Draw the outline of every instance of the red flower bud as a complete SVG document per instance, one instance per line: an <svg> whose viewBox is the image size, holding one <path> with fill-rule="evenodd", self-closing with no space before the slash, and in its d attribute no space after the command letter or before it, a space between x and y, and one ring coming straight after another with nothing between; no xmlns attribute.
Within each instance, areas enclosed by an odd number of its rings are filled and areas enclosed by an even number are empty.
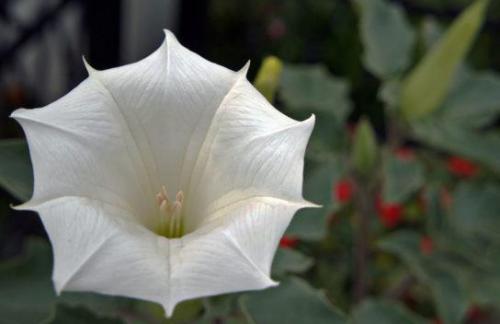
<svg viewBox="0 0 500 324"><path fill-rule="evenodd" d="M334 188L335 197L337 201L344 203L348 202L351 200L353 193L353 188L352 184L349 180L345 179L338 182L337 182Z"/></svg>
<svg viewBox="0 0 500 324"><path fill-rule="evenodd" d="M280 241L279 246L282 248L288 248L292 249L296 247L299 241L299 239L293 236L290 236L284 235Z"/></svg>
<svg viewBox="0 0 500 324"><path fill-rule="evenodd" d="M453 156L449 158L447 162L448 170L452 173L458 176L466 177L470 177L475 175L478 171L478 167L475 164L468 160L455 156Z"/></svg>
<svg viewBox="0 0 500 324"><path fill-rule="evenodd" d="M411 160L415 158L415 155L414 150L408 147L401 147L397 149L396 149L394 153L400 160L402 160L406 161Z"/></svg>
<svg viewBox="0 0 500 324"><path fill-rule="evenodd" d="M387 228L393 228L398 225L401 220L402 216L403 209L401 205L397 203L387 203L383 202L380 198L377 198L376 207L378 212L379 218L383 225Z"/></svg>
<svg viewBox="0 0 500 324"><path fill-rule="evenodd" d="M469 322L476 323L480 323L487 322L488 316L488 315L484 310L477 306L473 305L467 310L466 317Z"/></svg>

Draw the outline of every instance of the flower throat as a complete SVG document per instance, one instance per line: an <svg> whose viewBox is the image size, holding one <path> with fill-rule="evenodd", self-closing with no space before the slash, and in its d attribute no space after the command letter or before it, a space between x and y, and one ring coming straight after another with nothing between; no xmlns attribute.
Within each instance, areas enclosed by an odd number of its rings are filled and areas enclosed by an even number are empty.
<svg viewBox="0 0 500 324"><path fill-rule="evenodd" d="M182 220L182 206L184 198L184 195L182 191L178 191L175 198L177 200L173 201L169 200L167 191L165 186L162 186L160 192L156 196L156 200L159 207L160 215L160 219L159 223L158 234L164 236L168 238L177 238L182 236L184 231L184 226Z"/></svg>

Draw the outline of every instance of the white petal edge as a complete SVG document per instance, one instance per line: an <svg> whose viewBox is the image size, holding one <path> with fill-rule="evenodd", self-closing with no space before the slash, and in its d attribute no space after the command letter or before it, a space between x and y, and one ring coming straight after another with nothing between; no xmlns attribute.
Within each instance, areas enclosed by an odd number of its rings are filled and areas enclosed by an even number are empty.
<svg viewBox="0 0 500 324"><path fill-rule="evenodd" d="M98 200L130 211L135 214L153 215L152 205L144 193L145 188L143 170L136 167L129 158L127 147L115 122L110 111L114 103L106 95L99 90L99 85L93 80L87 79L65 96L42 109L18 109L10 115L21 124L27 138L34 172L34 191L32 197L26 206L40 204L47 201L66 196L75 196ZM144 219L142 224L151 225L153 220Z"/></svg>
<svg viewBox="0 0 500 324"><path fill-rule="evenodd" d="M308 206L301 203L293 203L270 197L259 197L243 201L224 210L228 217L219 217L206 226L180 239L171 240L158 236L120 215L128 212L98 201L76 197L63 197L29 208L39 213L53 245L54 263L53 281L57 292L65 291L90 291L112 295L133 297L160 303L165 309L167 316L171 316L176 305L183 300L232 292L267 288L278 284L270 278L271 264L278 242L296 210Z"/></svg>
<svg viewBox="0 0 500 324"><path fill-rule="evenodd" d="M299 123L285 116L270 106L245 78L247 67L238 73L216 66L184 48L167 32L166 40L160 49L144 60L128 66L104 71L89 69L90 77L78 91L91 85L95 95L114 109L107 110L95 104L95 120L85 125L89 110L80 110L88 101L76 102L70 94L62 99L74 104L57 102L42 110L19 110L12 115L22 123L27 134L35 168L36 194L31 201L22 207L39 211L54 246L56 262L54 280L58 290L90 290L109 294L130 296L160 302L170 315L179 300L240 290L261 289L275 284L269 277L270 266L278 241L296 209L310 205L301 198L303 154L314 123L314 116L307 121ZM136 182L130 187L139 190L147 186L151 192L161 183L177 182L177 188L190 187L193 181L209 190L213 180L225 180L220 172L227 168L238 168L251 161L252 153L245 157L243 164L236 160L223 166L217 162L224 156L224 147L236 136L245 135L247 148L260 141L263 150L267 141L282 141L281 152L294 152L273 167L282 173L280 182L287 178L285 174L293 178L282 187L272 178L257 184L248 177L258 175L276 155L269 149L261 158L261 164L253 172L234 172L242 191L235 190L230 182L220 181L211 196L197 196L212 208L212 216L224 213L225 217L211 217L203 228L177 240L167 240L130 221L136 211L127 204L130 193L115 192L114 187L122 188L114 177L104 179L105 190L95 190L107 171L96 172L83 190L70 181L51 186L58 170L46 160L44 146L50 147L51 133L39 129L46 128L68 134L63 151L57 144L53 148L64 156L78 156L70 147L92 134L89 125L109 126L109 133L100 134L99 141L90 142L90 146L98 156L89 155L83 166L76 163L67 169L67 174L82 167L86 176L91 176L92 164L115 167L115 161L104 163L98 159L108 144L120 158L129 157L118 171L132 174ZM225 75L217 80L201 78L201 82L213 83L211 93L214 87L221 88L210 106L193 125L191 118L182 120L182 111L176 110L176 126L188 126L192 131L185 145L176 139L172 155L183 153L181 158L171 163L155 153L154 148L166 146L173 136L152 132L162 128L156 126L172 119L155 115L171 99L163 93L146 97L134 97L129 88L147 88L150 82L157 82L154 88L162 90L161 83L169 89L158 68L147 78L133 79L139 70L162 58L167 58L175 52L164 50L169 39L180 56L189 56L190 80L201 75L211 78L218 73ZM272 205L269 200L283 202L285 210L252 225L252 221L265 219L263 215L241 218L258 210L270 211L264 207L253 207L245 211L244 206L255 204L255 200L265 199L265 206ZM201 95L184 108L193 110L183 117L199 114L195 107L207 106ZM191 100L197 87L191 83L187 98ZM276 199L265 196L284 187ZM267 233L268 240L254 240L260 233ZM151 111L133 110L149 104ZM124 134L128 136L124 143L115 141ZM145 174L150 183L144 185L140 180ZM204 271L212 272L209 277L197 276ZM182 68L177 79L187 77ZM76 183L80 174L76 172L71 179ZM37 172L37 165L45 167L45 172ZM207 181L207 173L219 175ZM169 93L178 95L179 89L174 89ZM228 277L232 278L230 285L224 284ZM174 284L173 276L179 279L179 285ZM201 178L193 180L192 171ZM167 165L163 172L157 165ZM46 135L44 141L38 139L39 135ZM229 267L232 260L238 266ZM245 132L237 131L243 125ZM293 167L283 168L289 162ZM155 170L153 175L143 173ZM223 224L216 228L211 228L215 224ZM126 272L123 267L133 267Z"/></svg>
<svg viewBox="0 0 500 324"><path fill-rule="evenodd" d="M193 217L188 220L187 229L195 228L207 218L213 218L209 215L222 206L255 196L269 196L292 201L303 201L302 192L304 157L307 144L315 123L315 115L300 123L287 117L270 105L264 97L245 79L240 79L225 99L215 116L199 155L198 161L195 165L187 197L190 201L187 212Z"/></svg>
<svg viewBox="0 0 500 324"><path fill-rule="evenodd" d="M190 177L192 169L202 143L211 124L212 119L227 94L231 92L234 85L241 76L241 72L236 73L221 66L208 61L182 46L171 32L165 30L165 39L159 49L141 61L128 65L101 71L88 67L90 77L98 81L120 109L121 117L124 121L123 133L129 133L130 141L139 154L142 166L148 172L147 177L152 192L156 192L162 185L166 185L170 192L187 191L187 181Z"/></svg>

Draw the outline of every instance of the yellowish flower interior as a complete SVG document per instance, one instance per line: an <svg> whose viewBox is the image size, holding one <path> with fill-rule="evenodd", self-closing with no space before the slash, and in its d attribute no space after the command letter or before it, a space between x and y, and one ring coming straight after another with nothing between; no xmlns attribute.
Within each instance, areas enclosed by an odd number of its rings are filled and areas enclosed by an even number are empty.
<svg viewBox="0 0 500 324"><path fill-rule="evenodd" d="M182 236L184 231L184 226L182 220L182 206L184 198L184 195L182 191L178 191L175 197L175 201L171 201L168 197L168 193L166 187L162 186L161 190L156 196L156 200L158 205L160 218L158 231L158 234L169 238L177 238Z"/></svg>

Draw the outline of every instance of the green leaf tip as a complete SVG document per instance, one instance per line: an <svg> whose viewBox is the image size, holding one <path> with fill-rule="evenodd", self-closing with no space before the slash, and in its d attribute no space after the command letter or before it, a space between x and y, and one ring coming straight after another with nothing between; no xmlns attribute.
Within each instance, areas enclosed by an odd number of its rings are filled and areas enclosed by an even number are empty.
<svg viewBox="0 0 500 324"><path fill-rule="evenodd" d="M416 120L428 115L440 106L447 94L453 81L453 78L457 69L462 63L474 40L483 22L484 14L488 4L489 0L477 0L465 10L461 14L448 29L441 39L431 49L414 69L410 73L403 82L401 97L401 107L404 117L408 120Z"/></svg>
<svg viewBox="0 0 500 324"><path fill-rule="evenodd" d="M264 59L258 72L256 78L254 82L255 87L264 95L268 101L272 103L274 99L275 94L280 81L281 76L283 69L283 65L282 61L278 58L274 56L269 56Z"/></svg>
<svg viewBox="0 0 500 324"><path fill-rule="evenodd" d="M358 124L354 137L354 140L352 152L352 160L355 170L361 174L366 175L372 170L376 163L378 151L375 133L368 119L362 118Z"/></svg>

